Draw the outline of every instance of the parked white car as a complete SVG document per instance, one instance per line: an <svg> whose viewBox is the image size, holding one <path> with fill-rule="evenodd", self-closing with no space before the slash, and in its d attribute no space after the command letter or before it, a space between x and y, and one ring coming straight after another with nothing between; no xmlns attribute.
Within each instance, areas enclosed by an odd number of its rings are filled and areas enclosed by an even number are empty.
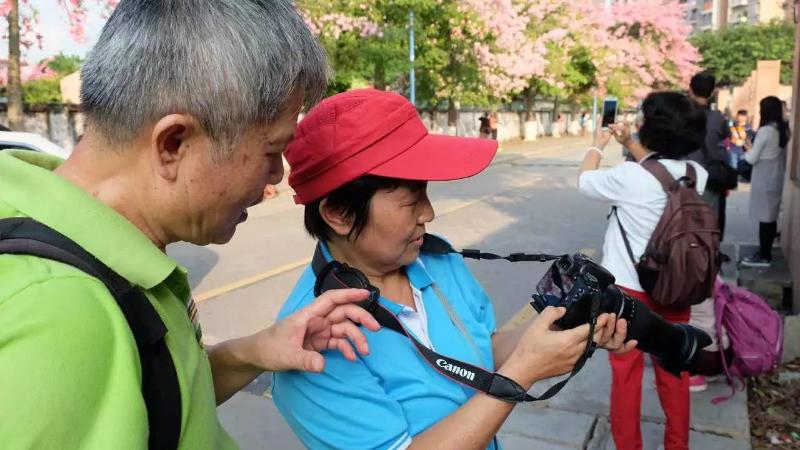
<svg viewBox="0 0 800 450"><path fill-rule="evenodd" d="M7 131L0 131L0 151L8 149L26 149L45 153L63 158L67 158L71 152L62 148L56 144L39 135L34 133Z"/></svg>

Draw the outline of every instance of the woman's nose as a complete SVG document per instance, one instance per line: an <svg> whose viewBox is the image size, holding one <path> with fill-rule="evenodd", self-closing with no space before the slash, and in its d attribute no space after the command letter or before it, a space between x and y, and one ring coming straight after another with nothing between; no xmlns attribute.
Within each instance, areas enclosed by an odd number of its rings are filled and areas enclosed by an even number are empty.
<svg viewBox="0 0 800 450"><path fill-rule="evenodd" d="M422 223L427 223L432 221L435 217L435 212L429 199L426 195L421 201L421 210L419 220Z"/></svg>

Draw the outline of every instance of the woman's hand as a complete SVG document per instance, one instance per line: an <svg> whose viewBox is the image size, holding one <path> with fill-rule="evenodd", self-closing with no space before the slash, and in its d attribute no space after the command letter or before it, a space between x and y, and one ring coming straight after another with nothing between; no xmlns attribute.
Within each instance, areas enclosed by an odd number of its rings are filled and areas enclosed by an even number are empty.
<svg viewBox="0 0 800 450"><path fill-rule="evenodd" d="M610 132L619 143L629 148L632 140L633 141L631 126L627 124L623 123L610 124L609 128Z"/></svg>
<svg viewBox="0 0 800 450"><path fill-rule="evenodd" d="M587 324L568 330L561 330L553 323L565 315L566 309L562 308L546 307L529 326L522 335L516 347L508 359L497 372L514 380L527 390L536 381L570 372L585 350L589 332L589 325Z"/></svg>
<svg viewBox="0 0 800 450"><path fill-rule="evenodd" d="M603 129L601 128L596 131L594 135L593 142L592 146L597 148L601 150L604 150L610 140L611 134L608 129Z"/></svg>

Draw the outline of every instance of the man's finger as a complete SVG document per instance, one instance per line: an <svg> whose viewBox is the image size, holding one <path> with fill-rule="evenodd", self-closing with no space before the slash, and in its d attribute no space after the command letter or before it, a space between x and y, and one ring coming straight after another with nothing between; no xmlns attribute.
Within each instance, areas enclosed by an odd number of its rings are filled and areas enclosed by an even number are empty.
<svg viewBox="0 0 800 450"><path fill-rule="evenodd" d="M347 339L336 338L332 338L329 342L329 348L336 349L341 352L345 359L352 361L356 361L356 355L350 343Z"/></svg>
<svg viewBox="0 0 800 450"><path fill-rule="evenodd" d="M340 305L362 301L367 299L369 295L369 291L362 289L332 289L322 294L309 305L299 311L309 316L326 316L338 305Z"/></svg>
<svg viewBox="0 0 800 450"><path fill-rule="evenodd" d="M336 306L336 307L326 315L326 319L333 323L337 323L347 321L353 322L361 324L371 331L376 331L380 329L380 326L375 318L366 310L354 304L344 304Z"/></svg>
<svg viewBox="0 0 800 450"><path fill-rule="evenodd" d="M369 353L368 343L366 338L356 325L349 321L347 322L341 322L334 325L331 328L332 337L336 338L349 339L355 346L359 353L365 355Z"/></svg>

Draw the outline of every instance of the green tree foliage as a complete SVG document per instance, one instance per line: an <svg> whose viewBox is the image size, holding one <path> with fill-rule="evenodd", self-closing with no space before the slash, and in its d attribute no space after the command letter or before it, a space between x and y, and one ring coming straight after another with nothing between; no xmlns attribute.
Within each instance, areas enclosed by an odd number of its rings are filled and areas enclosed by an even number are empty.
<svg viewBox="0 0 800 450"><path fill-rule="evenodd" d="M62 103L60 87L60 78L44 78L25 82L22 86L24 104L45 104Z"/></svg>
<svg viewBox="0 0 800 450"><path fill-rule="evenodd" d="M66 76L79 70L83 62L83 59L76 55L66 55L62 53L59 53L48 62L48 67L61 76Z"/></svg>
<svg viewBox="0 0 800 450"><path fill-rule="evenodd" d="M73 55L65 55L62 52L54 57L39 63L43 66L46 63L48 69L55 73L55 75L33 79L22 84L23 96L23 100L25 104L47 104L62 103L60 84L61 79L68 75L78 71L83 61L80 57Z"/></svg>
<svg viewBox="0 0 800 450"><path fill-rule="evenodd" d="M784 22L774 22L769 24L755 25L736 25L719 32L704 32L689 39L702 53L702 66L713 73L721 84L742 84L756 67L758 60L778 60L782 61L781 74L781 83L791 84L795 36L795 25Z"/></svg>

